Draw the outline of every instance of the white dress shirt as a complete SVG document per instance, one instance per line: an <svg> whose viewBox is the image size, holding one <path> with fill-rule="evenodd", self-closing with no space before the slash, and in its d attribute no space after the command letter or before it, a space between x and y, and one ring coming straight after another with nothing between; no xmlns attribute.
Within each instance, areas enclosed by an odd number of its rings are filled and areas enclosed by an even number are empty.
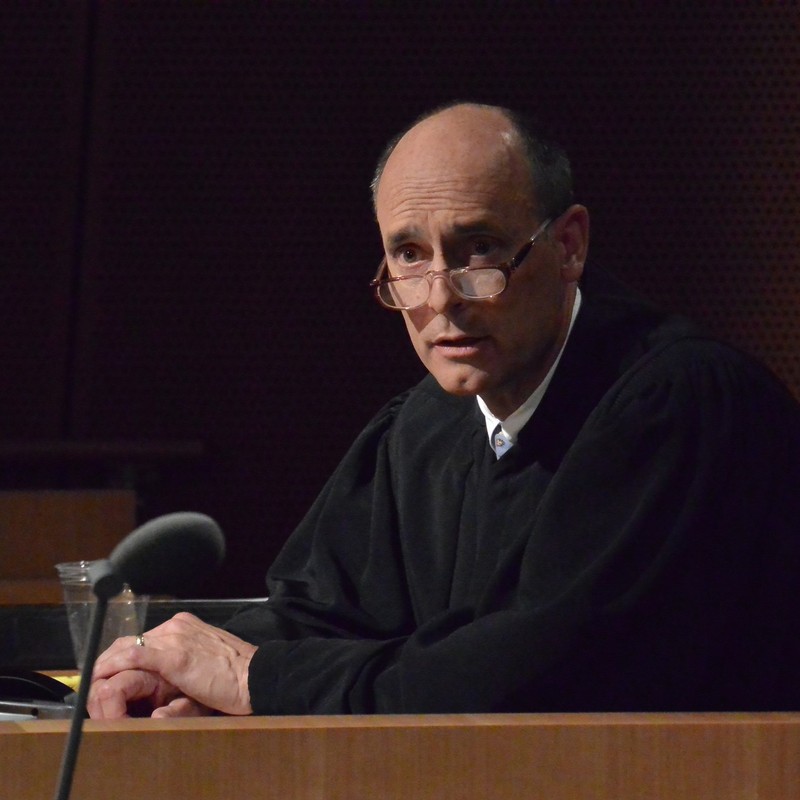
<svg viewBox="0 0 800 800"><path fill-rule="evenodd" d="M581 293L578 287L573 307L568 331L561 349L546 376L524 403L505 419L501 420L494 416L480 396L476 397L478 404L485 418L486 426L490 444L498 459L507 453L515 443L520 431L532 416L542 399L559 363L578 313L581 303Z"/></svg>

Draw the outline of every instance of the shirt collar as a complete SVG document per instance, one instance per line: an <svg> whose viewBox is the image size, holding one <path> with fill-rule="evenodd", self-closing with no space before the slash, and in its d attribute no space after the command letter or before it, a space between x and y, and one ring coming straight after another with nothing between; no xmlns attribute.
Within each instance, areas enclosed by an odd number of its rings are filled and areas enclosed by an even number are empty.
<svg viewBox="0 0 800 800"><path fill-rule="evenodd" d="M501 434L509 445L513 445L519 433L535 412L543 397L555 372L578 314L581 303L581 291L577 288L567 335L561 349L546 376L524 403L504 420L500 420L494 416L480 396L477 397L477 403L485 418L487 433L491 446L495 449L493 435L499 425Z"/></svg>

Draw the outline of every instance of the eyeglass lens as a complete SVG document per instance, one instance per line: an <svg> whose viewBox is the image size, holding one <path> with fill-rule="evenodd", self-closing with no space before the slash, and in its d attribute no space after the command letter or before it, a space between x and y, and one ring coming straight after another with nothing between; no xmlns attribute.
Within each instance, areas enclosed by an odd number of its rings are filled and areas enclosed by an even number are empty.
<svg viewBox="0 0 800 800"><path fill-rule="evenodd" d="M419 276L408 276L398 280L381 284L379 288L381 299L390 306L401 308L409 308L424 304L428 299L432 282L437 277L444 277L458 294L466 298L477 299L490 297L503 291L506 284L506 278L503 272L497 269L463 269L446 272L429 273Z"/></svg>

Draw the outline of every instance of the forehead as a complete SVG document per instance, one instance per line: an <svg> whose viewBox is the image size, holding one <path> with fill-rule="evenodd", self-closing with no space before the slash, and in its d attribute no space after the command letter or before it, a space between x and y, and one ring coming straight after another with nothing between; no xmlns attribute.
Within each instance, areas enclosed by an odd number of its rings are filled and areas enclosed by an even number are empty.
<svg viewBox="0 0 800 800"><path fill-rule="evenodd" d="M533 209L533 186L517 135L505 119L485 114L453 114L426 120L403 137L387 161L377 190L376 207L378 222L385 237L400 227L423 224L426 219L456 227L495 222L513 225L518 218L529 220Z"/></svg>

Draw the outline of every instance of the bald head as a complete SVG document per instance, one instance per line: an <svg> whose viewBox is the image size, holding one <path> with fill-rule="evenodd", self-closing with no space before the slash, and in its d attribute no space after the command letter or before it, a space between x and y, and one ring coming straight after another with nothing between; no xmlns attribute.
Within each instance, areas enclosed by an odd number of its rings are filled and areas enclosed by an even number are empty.
<svg viewBox="0 0 800 800"><path fill-rule="evenodd" d="M400 149L404 156L403 162L431 168L431 173L442 173L440 160L443 153L456 159L482 161L485 168L502 170L506 174L517 173L520 193L518 201L526 204L541 218L558 215L572 203L572 177L568 158L560 147L546 138L531 120L506 108L469 103L458 103L439 108L425 114L389 142L380 158L372 181L373 203L376 208L379 188L385 171L396 150Z"/></svg>
<svg viewBox="0 0 800 800"><path fill-rule="evenodd" d="M458 105L429 116L414 126L401 137L386 161L376 193L376 210L379 205L395 207L408 195L416 196L418 189L427 188L432 196L438 197L459 188L461 202L482 206L499 184L509 191L508 201L535 217L537 205L520 137L506 116L496 109L469 105Z"/></svg>

